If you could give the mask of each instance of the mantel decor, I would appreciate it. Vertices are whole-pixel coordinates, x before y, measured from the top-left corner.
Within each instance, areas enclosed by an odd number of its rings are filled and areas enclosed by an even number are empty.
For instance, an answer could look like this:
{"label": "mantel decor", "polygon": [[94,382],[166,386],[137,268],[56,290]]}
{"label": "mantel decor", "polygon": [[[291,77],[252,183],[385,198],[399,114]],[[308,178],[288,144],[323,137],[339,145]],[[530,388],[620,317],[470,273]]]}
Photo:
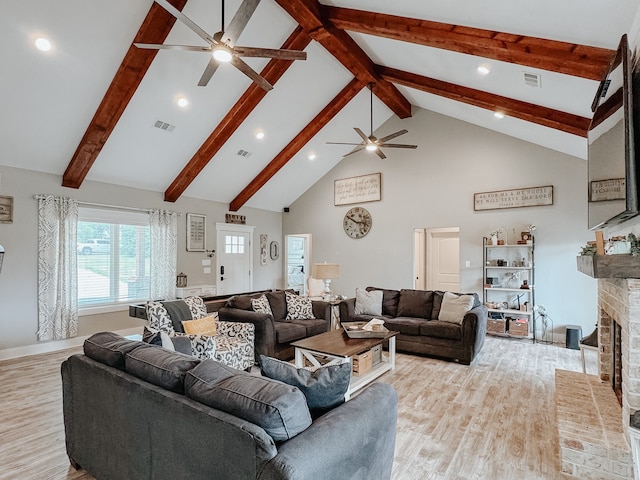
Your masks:
{"label": "mantel decor", "polygon": [[204,215],[187,213],[187,241],[186,250],[193,252],[205,252],[206,246],[206,216]]}
{"label": "mantel decor", "polygon": [[553,186],[542,186],[538,187],[532,187],[476,193],[474,195],[474,211],[510,208],[528,207],[549,205],[553,205]]}
{"label": "mantel decor", "polygon": [[374,173],[365,175],[335,180],[334,183],[334,204],[335,206],[366,202],[381,201],[381,173]]}

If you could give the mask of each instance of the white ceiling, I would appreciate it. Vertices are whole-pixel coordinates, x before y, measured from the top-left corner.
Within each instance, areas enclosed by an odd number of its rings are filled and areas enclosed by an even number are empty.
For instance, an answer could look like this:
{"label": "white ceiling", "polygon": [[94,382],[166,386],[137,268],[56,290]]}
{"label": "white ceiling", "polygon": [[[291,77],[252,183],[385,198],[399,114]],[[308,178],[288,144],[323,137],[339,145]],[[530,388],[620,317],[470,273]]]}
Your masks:
{"label": "white ceiling", "polygon": [[[2,94],[0,164],[62,175],[151,5],[153,0],[33,0],[5,3],[0,20],[0,41],[4,46],[0,87]],[[203,52],[160,51],[97,159],[86,179],[164,192],[250,84],[248,78],[230,65],[222,65],[205,88],[196,85],[209,59]],[[183,194],[229,204],[255,177],[352,79],[351,74],[317,42],[307,46],[308,60],[295,62]],[[638,9],[639,0],[539,0],[532,2],[445,0],[401,0],[339,1],[321,0],[323,4],[372,11],[615,49],[622,34],[628,32]],[[590,118],[590,105],[598,83],[594,81],[362,34],[350,34],[375,63]],[[277,211],[289,205],[339,162],[350,147],[326,145],[325,141],[359,142],[354,125],[369,133],[369,92],[363,90],[245,205]],[[414,107],[425,108],[585,159],[586,139],[513,118],[495,119],[490,111],[405,87],[397,87]],[[279,48],[298,24],[272,0],[262,0],[237,43],[241,45]],[[183,12],[211,34],[220,29],[220,0],[189,0]],[[202,40],[178,21],[165,43],[202,45]],[[389,133],[383,124],[393,113],[374,97],[374,128],[378,137]],[[54,48],[46,54],[35,49],[32,40],[41,35],[50,38]],[[541,73],[542,88],[525,86],[523,72]],[[226,0],[226,15],[229,20],[241,1]],[[171,133],[153,127],[157,119],[176,126]],[[490,65],[491,73],[483,78],[475,72],[478,64]],[[246,60],[258,72],[268,62],[263,59]],[[190,101],[188,108],[177,107],[175,100],[182,95]],[[254,135],[257,130],[265,131],[265,139],[257,140]],[[252,153],[247,158],[236,155],[239,149]],[[309,152],[317,154],[314,161],[306,159]]]}

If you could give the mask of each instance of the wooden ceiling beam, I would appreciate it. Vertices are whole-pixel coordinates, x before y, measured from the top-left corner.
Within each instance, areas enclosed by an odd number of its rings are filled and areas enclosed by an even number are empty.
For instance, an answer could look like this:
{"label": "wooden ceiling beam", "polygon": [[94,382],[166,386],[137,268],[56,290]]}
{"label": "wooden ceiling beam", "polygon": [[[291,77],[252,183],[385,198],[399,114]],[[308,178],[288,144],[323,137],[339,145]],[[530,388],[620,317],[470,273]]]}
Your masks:
{"label": "wooden ceiling beam", "polygon": [[[79,189],[83,182],[138,87],[156,55],[158,50],[141,49],[136,47],[132,44],[126,54],[65,171],[63,175],[62,186]],[[177,19],[158,4],[154,2],[137,33],[133,41],[137,43],[163,43]],[[180,11],[188,0],[169,0],[171,4]]]}
{"label": "wooden ceiling beam", "polygon": [[586,138],[591,119],[537,105],[473,89],[387,67],[378,66],[377,70],[380,76],[390,82],[472,105],[493,111],[498,111],[506,115]]}
{"label": "wooden ceiling beam", "polygon": [[323,7],[324,20],[339,29],[388,38],[521,65],[574,76],[600,81],[615,54],[614,50],[488,30],[358,10],[336,7]]}
{"label": "wooden ceiling beam", "polygon": [[[197,176],[213,158],[220,149],[266,95],[266,91],[253,82],[213,131],[167,189],[164,194],[164,201],[175,202],[184,192]],[[292,64],[293,60],[282,60],[272,59],[259,74],[274,86]],[[281,47],[282,49],[304,50],[312,40],[301,27],[297,27]]]}
{"label": "wooden ceiling beam", "polygon": [[291,140],[287,146],[277,154],[274,158],[250,183],[247,187],[234,198],[229,207],[229,211],[237,211],[256,193],[283,167],[325,126],[350,102],[366,84],[355,78],[332,100],[332,101]]}
{"label": "wooden ceiling beam", "polygon": [[376,73],[374,63],[353,39],[343,30],[334,27],[331,23],[326,21],[326,7],[322,5],[316,0],[275,0],[314,40],[319,43],[330,53],[363,84],[375,83],[374,94],[384,103],[400,118],[406,118],[411,116],[411,104],[394,85],[381,79]]}

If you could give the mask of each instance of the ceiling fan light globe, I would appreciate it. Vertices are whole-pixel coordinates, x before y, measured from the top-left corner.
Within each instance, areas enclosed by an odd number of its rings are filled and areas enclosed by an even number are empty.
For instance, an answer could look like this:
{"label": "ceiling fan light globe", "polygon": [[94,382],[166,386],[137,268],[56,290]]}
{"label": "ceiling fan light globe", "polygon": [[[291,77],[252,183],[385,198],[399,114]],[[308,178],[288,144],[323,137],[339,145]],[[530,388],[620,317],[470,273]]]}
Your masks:
{"label": "ceiling fan light globe", "polygon": [[378,148],[379,147],[375,144],[369,144],[365,147],[367,151],[371,151],[372,152],[376,151]]}
{"label": "ceiling fan light globe", "polygon": [[212,54],[213,58],[219,62],[226,63],[230,62],[232,59],[232,55],[231,51],[227,48],[223,46],[219,46],[214,48]]}

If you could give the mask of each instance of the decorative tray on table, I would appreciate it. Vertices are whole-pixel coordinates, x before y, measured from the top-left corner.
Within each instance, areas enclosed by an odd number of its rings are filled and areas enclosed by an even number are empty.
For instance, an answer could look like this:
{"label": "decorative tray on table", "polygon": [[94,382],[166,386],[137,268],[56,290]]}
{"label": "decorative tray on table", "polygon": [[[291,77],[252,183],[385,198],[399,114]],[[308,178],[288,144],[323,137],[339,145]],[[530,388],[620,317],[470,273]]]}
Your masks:
{"label": "decorative tray on table", "polygon": [[369,323],[365,322],[344,322],[342,326],[347,335],[351,338],[384,338],[388,334],[389,330],[382,324],[373,324],[371,330],[366,330],[362,328]]}

